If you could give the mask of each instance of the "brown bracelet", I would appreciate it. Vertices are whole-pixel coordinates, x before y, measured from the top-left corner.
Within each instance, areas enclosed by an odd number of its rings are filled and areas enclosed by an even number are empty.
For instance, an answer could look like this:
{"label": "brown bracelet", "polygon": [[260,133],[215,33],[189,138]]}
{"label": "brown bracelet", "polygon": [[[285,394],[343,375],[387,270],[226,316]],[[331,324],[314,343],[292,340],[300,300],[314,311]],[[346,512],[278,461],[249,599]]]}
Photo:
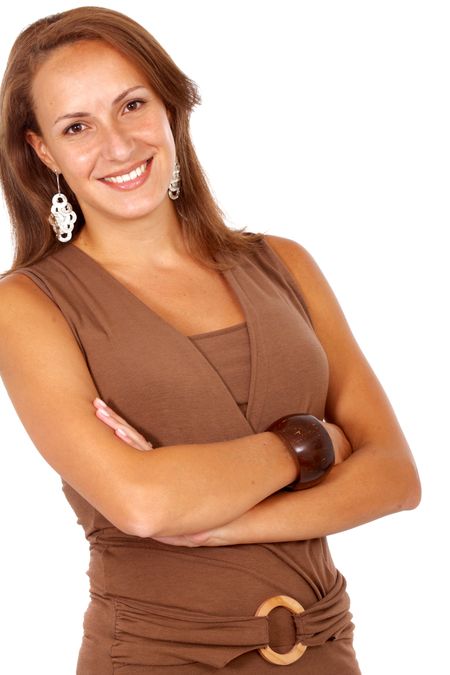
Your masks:
{"label": "brown bracelet", "polygon": [[334,464],[335,458],[333,445],[330,435],[318,418],[310,414],[301,413],[284,416],[272,423],[266,430],[278,435],[295,458],[299,468],[299,473],[297,479],[282,489],[284,490],[295,491],[304,489],[314,486],[322,480]]}

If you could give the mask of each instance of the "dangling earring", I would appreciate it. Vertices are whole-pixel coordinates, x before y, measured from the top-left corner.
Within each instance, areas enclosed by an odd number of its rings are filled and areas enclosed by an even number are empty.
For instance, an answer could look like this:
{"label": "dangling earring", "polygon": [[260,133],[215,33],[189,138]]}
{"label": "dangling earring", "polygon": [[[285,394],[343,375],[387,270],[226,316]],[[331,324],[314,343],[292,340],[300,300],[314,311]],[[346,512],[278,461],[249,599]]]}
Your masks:
{"label": "dangling earring", "polygon": [[52,226],[58,240],[65,243],[71,240],[74,224],[77,219],[77,215],[68,201],[66,196],[60,192],[59,174],[57,170],[55,170],[57,181],[57,188],[58,192],[53,196],[52,201],[51,213],[48,219],[49,222]]}
{"label": "dangling earring", "polygon": [[173,200],[175,200],[179,197],[181,180],[180,175],[180,165],[176,159],[174,169],[171,180],[169,184],[168,193],[169,197]]}

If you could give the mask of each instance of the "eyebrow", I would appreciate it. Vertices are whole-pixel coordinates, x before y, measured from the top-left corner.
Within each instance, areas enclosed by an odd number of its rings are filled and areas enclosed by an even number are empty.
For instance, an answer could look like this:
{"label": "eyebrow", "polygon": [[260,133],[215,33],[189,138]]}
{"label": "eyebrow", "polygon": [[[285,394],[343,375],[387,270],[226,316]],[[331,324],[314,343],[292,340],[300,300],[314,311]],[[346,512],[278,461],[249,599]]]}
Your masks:
{"label": "eyebrow", "polygon": [[[127,89],[116,97],[112,103],[113,106],[118,103],[130,93],[136,90],[141,88],[145,88],[145,85],[138,85]],[[87,117],[92,113],[86,112],[73,112],[75,113],[70,113],[63,115],[59,117],[55,120],[54,125],[56,125],[60,120],[73,118],[78,117]]]}

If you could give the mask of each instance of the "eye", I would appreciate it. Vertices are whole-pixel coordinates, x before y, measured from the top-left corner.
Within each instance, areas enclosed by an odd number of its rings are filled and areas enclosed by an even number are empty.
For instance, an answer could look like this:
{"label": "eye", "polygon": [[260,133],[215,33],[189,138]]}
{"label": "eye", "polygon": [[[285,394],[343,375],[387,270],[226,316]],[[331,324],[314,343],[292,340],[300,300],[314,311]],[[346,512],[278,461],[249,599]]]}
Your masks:
{"label": "eye", "polygon": [[[71,125],[67,127],[64,131],[64,135],[78,135],[83,129],[84,124],[80,122]],[[132,112],[139,109],[142,105],[146,103],[146,101],[141,99],[136,99],[128,102],[125,106],[126,110],[127,108],[129,112]],[[134,106],[130,110],[129,106]]]}
{"label": "eye", "polygon": [[[77,135],[78,131],[76,131],[76,129],[81,127],[84,126],[83,123],[75,123],[66,128],[63,133],[66,135]],[[75,130],[74,133],[71,133],[71,130]]]}
{"label": "eye", "polygon": [[141,107],[140,105],[137,107],[133,107],[130,111],[129,106],[133,106],[136,104],[143,104],[146,102],[145,101],[140,99],[136,99],[131,101],[126,104],[125,108],[128,108],[130,112],[132,112],[140,108]]}

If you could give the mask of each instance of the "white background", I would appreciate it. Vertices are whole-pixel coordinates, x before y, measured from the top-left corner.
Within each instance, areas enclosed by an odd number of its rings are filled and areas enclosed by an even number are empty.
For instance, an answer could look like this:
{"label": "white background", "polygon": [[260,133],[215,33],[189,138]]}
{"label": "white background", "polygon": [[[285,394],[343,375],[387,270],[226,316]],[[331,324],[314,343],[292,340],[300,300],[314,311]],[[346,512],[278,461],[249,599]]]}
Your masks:
{"label": "white background", "polygon": [[[211,185],[230,226],[288,237],[302,243],[313,255],[335,291],[354,334],[387,393],[414,454],[422,480],[423,496],[419,507],[328,537],[335,563],[347,579],[355,625],[355,647],[363,675],[412,675],[448,672],[448,565],[444,551],[448,529],[448,344],[448,245],[444,237],[449,226],[450,106],[449,96],[450,28],[447,2],[356,1],[260,2],[194,0],[144,3],[127,1],[126,12],[153,33],[183,71],[199,85],[203,101],[192,117],[192,138]],[[2,552],[2,671],[9,674],[64,675],[74,673],[81,638],[83,614],[88,602],[88,544],[61,490],[59,477],[31,444],[0,381],[0,402],[2,441],[1,504]],[[0,64],[2,72],[17,33],[39,17],[78,5],[60,0],[29,5],[8,3],[0,12]],[[8,269],[13,259],[6,209],[1,209],[0,270]],[[111,0],[104,6],[123,11],[124,3]]]}

